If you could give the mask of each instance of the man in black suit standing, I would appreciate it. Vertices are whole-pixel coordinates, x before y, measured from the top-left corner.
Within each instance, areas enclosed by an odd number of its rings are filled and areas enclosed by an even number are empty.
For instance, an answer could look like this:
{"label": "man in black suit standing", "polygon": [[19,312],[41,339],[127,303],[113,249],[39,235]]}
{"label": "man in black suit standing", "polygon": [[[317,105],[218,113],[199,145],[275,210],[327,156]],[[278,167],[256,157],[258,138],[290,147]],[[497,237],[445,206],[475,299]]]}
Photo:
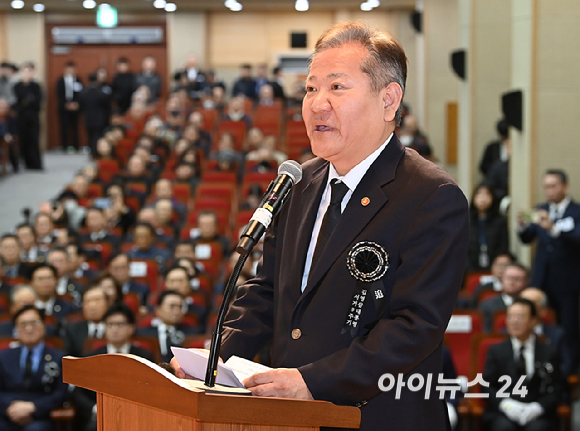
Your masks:
{"label": "man in black suit standing", "polygon": [[0,429],[4,431],[20,431],[24,430],[45,431],[53,431],[53,424],[50,418],[50,412],[55,409],[61,407],[67,396],[68,385],[62,382],[62,362],[63,352],[44,344],[45,329],[43,312],[30,305],[26,305],[17,312],[13,319],[15,325],[18,330],[20,345],[14,348],[8,348],[0,351]]}
{"label": "man in black suit standing", "polygon": [[70,355],[79,357],[83,355],[84,351],[84,343],[87,338],[103,338],[105,335],[105,329],[104,316],[107,310],[108,300],[106,293],[101,287],[96,286],[92,286],[85,291],[82,297],[83,320],[67,324],[64,333],[65,351]]}
{"label": "man in black suit standing", "polygon": [[74,152],[79,149],[78,127],[79,119],[79,96],[83,88],[82,82],[76,75],[76,66],[74,62],[70,61],[65,64],[63,75],[57,82],[56,90],[58,103],[58,108],[60,120],[61,142],[62,147],[64,151]]}
{"label": "man in black suit standing", "polygon": [[109,124],[109,117],[111,106],[111,96],[109,87],[103,87],[110,92],[104,91],[97,79],[97,73],[91,73],[89,76],[89,86],[83,90],[79,96],[80,109],[85,113],[84,118],[84,122],[87,133],[89,147],[92,155],[96,155],[96,142],[102,136],[104,131]]}
{"label": "man in black suit standing", "polygon": [[[304,163],[302,181],[295,186],[285,207],[273,222],[264,241],[264,262],[257,276],[243,284],[226,320],[221,352],[224,360],[235,354],[250,359],[271,340],[273,371],[256,374],[243,382],[254,395],[323,400],[361,407],[361,431],[382,429],[442,431],[449,428],[446,403],[435,394],[427,396],[404,388],[398,396],[392,391],[381,391],[377,384],[383,374],[439,373],[442,367],[443,336],[461,285],[469,232],[467,202],[463,193],[444,171],[411,150],[407,151],[395,136],[406,79],[406,54],[391,36],[358,23],[346,22],[335,25],[317,41],[306,85],[307,92],[302,111],[313,152],[319,157]],[[172,361],[179,375],[184,375],[176,361]]]}
{"label": "man in black suit standing", "polygon": [[112,82],[112,97],[116,104],[119,114],[124,115],[131,105],[131,97],[136,88],[135,75],[130,71],[128,58],[122,57],[117,60],[116,67],[116,72]]}
{"label": "man in black suit standing", "polygon": [[580,333],[579,329],[580,273],[578,266],[580,259],[580,205],[568,197],[568,177],[564,171],[556,169],[545,172],[543,186],[547,202],[538,206],[531,217],[526,217],[523,212],[518,212],[519,236],[524,244],[537,243],[533,266],[531,284],[547,293],[549,305],[557,312],[558,322],[564,329],[563,355],[569,355],[569,360],[575,369],[566,371],[576,371],[580,360]]}
{"label": "man in black suit standing", "polygon": [[480,163],[479,168],[482,174],[487,177],[492,166],[497,162],[506,162],[509,158],[510,151],[509,146],[510,146],[509,133],[509,125],[505,119],[501,119],[495,124],[499,139],[489,143],[486,147]]}
{"label": "man in black suit standing", "polygon": [[12,109],[17,112],[18,126],[19,150],[27,169],[38,170],[42,170],[43,168],[39,142],[40,126],[40,121],[39,114],[43,97],[41,87],[34,79],[34,75],[35,67],[33,63],[24,63],[20,72],[20,82],[16,83],[14,87],[14,92],[16,101]]}
{"label": "man in black suit standing", "polygon": [[[489,383],[489,388],[482,387],[489,395],[483,419],[487,429],[498,431],[549,431],[557,429],[556,407],[562,399],[563,391],[562,379],[559,368],[559,354],[555,346],[546,344],[535,336],[533,330],[537,322],[536,306],[528,299],[516,298],[507,310],[507,328],[510,338],[489,348],[487,355],[483,376],[484,381]],[[506,386],[505,375],[511,379]],[[520,385],[520,380],[524,375],[525,379]]]}

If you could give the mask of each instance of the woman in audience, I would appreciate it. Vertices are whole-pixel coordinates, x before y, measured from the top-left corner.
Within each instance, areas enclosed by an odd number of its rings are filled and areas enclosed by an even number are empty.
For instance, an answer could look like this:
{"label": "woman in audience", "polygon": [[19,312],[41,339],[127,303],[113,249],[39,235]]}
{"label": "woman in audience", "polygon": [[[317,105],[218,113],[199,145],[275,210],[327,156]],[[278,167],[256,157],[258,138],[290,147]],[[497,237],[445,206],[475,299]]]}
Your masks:
{"label": "woman in audience", "polygon": [[109,272],[103,272],[94,279],[93,284],[94,285],[98,286],[104,290],[107,296],[108,304],[108,308],[112,305],[123,301],[123,296],[122,287]]}
{"label": "woman in audience", "polygon": [[470,243],[468,253],[467,271],[489,271],[491,264],[497,255],[509,252],[509,239],[506,218],[499,214],[498,204],[489,185],[482,183],[475,188],[470,205],[471,226]]}
{"label": "woman in audience", "polygon": [[119,184],[111,184],[107,190],[107,196],[110,200],[110,207],[105,208],[104,212],[109,228],[121,228],[123,235],[136,223],[136,215],[134,210],[125,204],[125,197],[123,189]]}

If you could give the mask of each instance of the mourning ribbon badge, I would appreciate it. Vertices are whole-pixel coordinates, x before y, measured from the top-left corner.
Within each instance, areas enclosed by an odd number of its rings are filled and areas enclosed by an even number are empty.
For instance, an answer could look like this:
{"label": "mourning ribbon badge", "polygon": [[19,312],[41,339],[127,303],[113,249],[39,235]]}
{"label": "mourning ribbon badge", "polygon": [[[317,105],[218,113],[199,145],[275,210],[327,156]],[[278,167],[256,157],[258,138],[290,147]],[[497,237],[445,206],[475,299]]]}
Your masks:
{"label": "mourning ribbon badge", "polygon": [[388,254],[382,246],[374,242],[366,241],[362,241],[354,245],[349,252],[347,256],[347,267],[352,277],[357,280],[356,286],[341,334],[349,332],[353,338],[356,334],[359,326],[363,308],[367,296],[372,296],[377,312],[377,321],[383,313],[386,307],[386,299],[381,280],[386,273],[389,267],[389,258]]}

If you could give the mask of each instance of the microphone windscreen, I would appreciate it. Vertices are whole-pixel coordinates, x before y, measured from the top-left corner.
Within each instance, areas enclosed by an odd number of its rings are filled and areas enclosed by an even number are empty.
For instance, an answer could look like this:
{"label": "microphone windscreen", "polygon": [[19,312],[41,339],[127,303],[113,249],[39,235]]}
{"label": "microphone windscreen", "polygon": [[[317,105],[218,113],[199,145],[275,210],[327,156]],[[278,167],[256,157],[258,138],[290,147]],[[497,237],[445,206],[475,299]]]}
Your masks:
{"label": "microphone windscreen", "polygon": [[297,162],[293,160],[287,160],[280,165],[278,171],[278,175],[284,174],[288,175],[294,179],[294,183],[296,184],[300,182],[302,177],[302,170],[301,165]]}

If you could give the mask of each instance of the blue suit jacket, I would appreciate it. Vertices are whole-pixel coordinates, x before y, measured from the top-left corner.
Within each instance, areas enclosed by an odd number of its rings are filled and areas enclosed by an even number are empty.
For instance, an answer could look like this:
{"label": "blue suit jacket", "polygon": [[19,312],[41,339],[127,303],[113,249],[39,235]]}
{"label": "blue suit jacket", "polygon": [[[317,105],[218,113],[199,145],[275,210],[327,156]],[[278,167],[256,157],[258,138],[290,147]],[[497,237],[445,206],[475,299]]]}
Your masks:
{"label": "blue suit jacket", "polygon": [[20,366],[20,356],[22,347],[10,348],[0,350],[0,414],[4,415],[11,402],[17,400],[30,401],[35,404],[36,410],[32,416],[36,419],[48,419],[51,410],[61,407],[67,396],[68,385],[62,382],[62,352],[49,346],[45,346],[38,369],[33,375],[31,389],[25,390],[22,386],[23,375],[24,371]]}
{"label": "blue suit jacket", "polygon": [[[547,231],[535,224],[529,224],[520,234],[521,240],[527,244],[537,239],[538,241],[534,260],[531,284],[545,290],[550,287],[555,292],[580,291],[580,272],[577,265],[580,261],[580,205],[572,200],[563,214],[563,218],[571,217],[574,221],[575,227],[571,232],[563,232],[556,238],[551,237]],[[537,209],[549,210],[548,204],[542,204]],[[550,267],[549,281],[547,271]]]}

